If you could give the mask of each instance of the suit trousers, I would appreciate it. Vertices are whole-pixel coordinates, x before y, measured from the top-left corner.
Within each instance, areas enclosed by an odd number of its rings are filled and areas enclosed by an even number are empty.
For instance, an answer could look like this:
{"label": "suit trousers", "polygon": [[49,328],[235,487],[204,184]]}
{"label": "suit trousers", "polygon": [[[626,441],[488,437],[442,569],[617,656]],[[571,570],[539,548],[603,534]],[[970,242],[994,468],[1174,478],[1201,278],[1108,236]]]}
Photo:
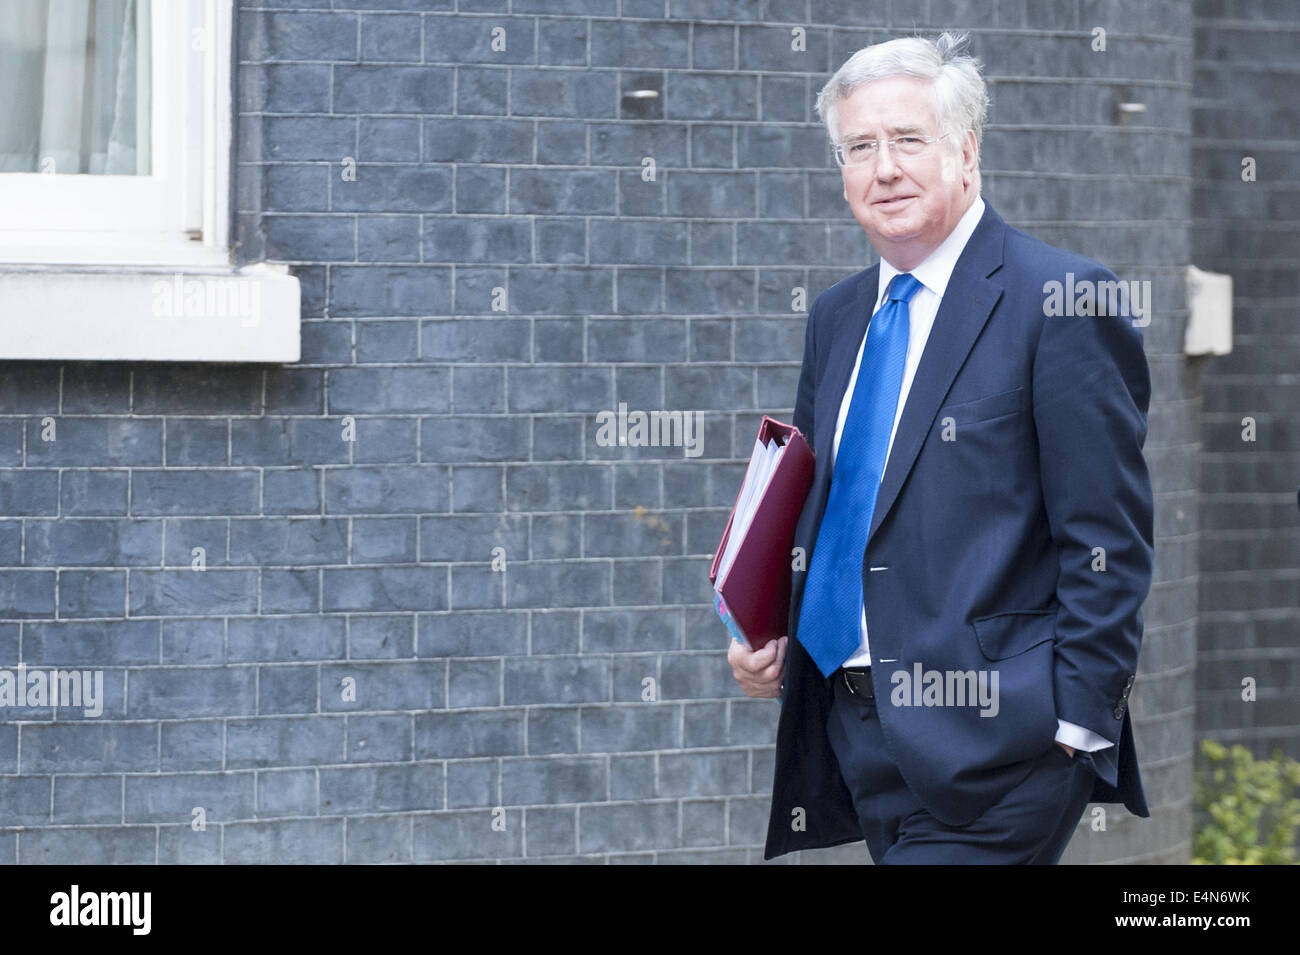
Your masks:
{"label": "suit trousers", "polygon": [[1026,777],[972,823],[962,826],[945,825],[926,810],[906,784],[885,743],[874,701],[866,701],[848,691],[838,670],[831,679],[836,691],[827,724],[828,737],[853,801],[872,860],[877,864],[1057,864],[1085,809],[1095,781],[1094,772],[1082,758],[1072,757],[1054,741],[1044,753],[1026,761]]}

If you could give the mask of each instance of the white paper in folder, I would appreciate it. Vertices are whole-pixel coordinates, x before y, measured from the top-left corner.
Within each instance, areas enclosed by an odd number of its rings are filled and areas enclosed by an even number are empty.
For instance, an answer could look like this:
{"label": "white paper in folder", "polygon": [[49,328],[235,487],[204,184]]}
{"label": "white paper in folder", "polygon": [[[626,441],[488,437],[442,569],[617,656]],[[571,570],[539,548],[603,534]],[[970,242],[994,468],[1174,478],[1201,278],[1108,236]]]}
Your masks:
{"label": "white paper in folder", "polygon": [[756,439],[732,519],[731,527],[715,581],[715,589],[720,589],[732,564],[766,490],[787,447],[775,438],[771,438],[766,446]]}

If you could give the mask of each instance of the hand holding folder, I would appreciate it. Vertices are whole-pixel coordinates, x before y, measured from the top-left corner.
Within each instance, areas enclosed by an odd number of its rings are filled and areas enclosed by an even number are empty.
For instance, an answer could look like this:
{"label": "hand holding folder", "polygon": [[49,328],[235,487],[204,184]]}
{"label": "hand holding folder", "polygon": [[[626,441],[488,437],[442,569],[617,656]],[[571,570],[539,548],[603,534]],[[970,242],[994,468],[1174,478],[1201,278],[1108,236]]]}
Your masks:
{"label": "hand holding folder", "polygon": [[787,633],[791,594],[792,548],[796,526],[813,479],[814,456],[800,430],[764,415],[740,491],[709,571],[714,588],[714,602],[720,616],[737,640],[755,651]]}

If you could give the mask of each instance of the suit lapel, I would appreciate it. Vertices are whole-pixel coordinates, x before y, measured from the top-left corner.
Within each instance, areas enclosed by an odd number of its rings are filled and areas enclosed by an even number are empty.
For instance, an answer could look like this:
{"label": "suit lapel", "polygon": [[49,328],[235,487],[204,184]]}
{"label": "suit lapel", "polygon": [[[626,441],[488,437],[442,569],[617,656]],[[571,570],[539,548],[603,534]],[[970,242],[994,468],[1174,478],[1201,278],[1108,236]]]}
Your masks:
{"label": "suit lapel", "polygon": [[910,388],[894,439],[873,514],[868,543],[893,506],[952,383],[1003,291],[1001,286],[987,278],[1002,265],[1005,224],[987,203],[980,222],[968,241],[951,275]]}
{"label": "suit lapel", "polygon": [[821,384],[817,391],[814,412],[814,447],[816,451],[815,482],[829,484],[831,474],[829,466],[839,408],[849,382],[858,351],[866,332],[878,289],[879,264],[862,272],[850,301],[842,307],[835,320],[830,353]]}

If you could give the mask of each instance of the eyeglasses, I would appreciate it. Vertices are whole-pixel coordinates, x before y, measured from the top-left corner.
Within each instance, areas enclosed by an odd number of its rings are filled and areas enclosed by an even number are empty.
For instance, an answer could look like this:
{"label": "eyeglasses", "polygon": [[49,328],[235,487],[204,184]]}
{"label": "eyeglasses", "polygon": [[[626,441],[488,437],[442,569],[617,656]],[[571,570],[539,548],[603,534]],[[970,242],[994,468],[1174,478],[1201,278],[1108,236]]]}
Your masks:
{"label": "eyeglasses", "polygon": [[[880,140],[869,138],[858,138],[834,145],[835,156],[839,165],[866,165],[874,162],[879,154]],[[925,152],[930,145],[946,137],[950,133],[945,133],[940,136],[932,138],[925,138],[913,135],[907,135],[884,141],[895,157],[916,157]]]}

